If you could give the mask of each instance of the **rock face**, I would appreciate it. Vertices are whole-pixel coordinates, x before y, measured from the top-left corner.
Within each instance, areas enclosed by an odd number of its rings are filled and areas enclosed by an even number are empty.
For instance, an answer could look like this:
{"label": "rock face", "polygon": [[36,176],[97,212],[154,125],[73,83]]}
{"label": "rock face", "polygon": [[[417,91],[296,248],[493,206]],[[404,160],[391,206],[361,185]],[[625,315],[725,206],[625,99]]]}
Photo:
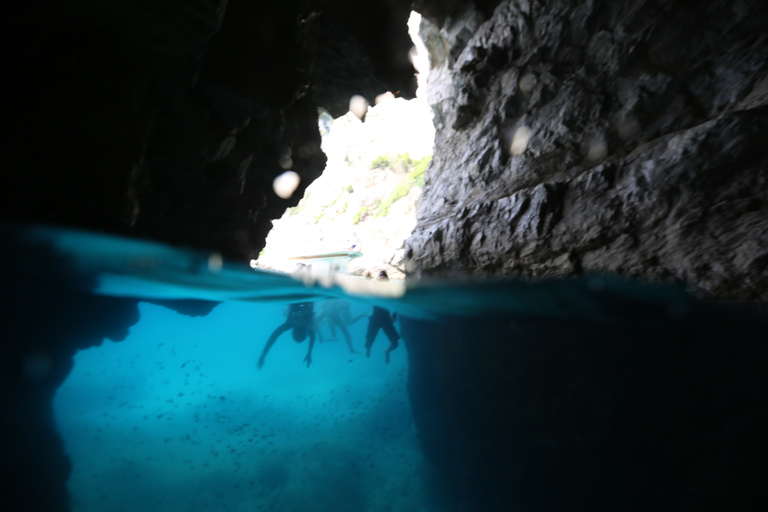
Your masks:
{"label": "rock face", "polygon": [[421,35],[430,51],[429,101],[433,107],[437,131],[434,158],[427,174],[417,227],[406,245],[410,271],[427,275],[455,273],[532,276],[565,276],[583,273],[607,272],[652,279],[681,279],[703,296],[737,300],[768,300],[768,150],[768,7],[761,1],[662,2],[556,1],[547,2],[502,1],[491,14],[470,8],[455,8],[440,26],[424,18]]}
{"label": "rock face", "polygon": [[[0,183],[0,216],[16,220],[31,220],[156,239],[174,244],[219,251],[232,258],[246,260],[258,255],[272,221],[300,200],[307,185],[321,173],[325,165],[317,123],[319,106],[338,116],[346,112],[351,94],[361,94],[372,103],[376,95],[391,90],[412,98],[417,84],[407,53],[412,44],[407,32],[408,3],[301,0],[285,2],[253,2],[246,0],[171,0],[128,2],[80,0],[39,6],[17,4],[4,16],[5,96],[9,101],[0,132],[4,167]],[[291,199],[280,199],[272,189],[272,180],[287,168],[301,176],[299,187]],[[377,31],[368,30],[366,20],[377,19]]]}
{"label": "rock face", "polygon": [[[73,358],[77,350],[99,346],[105,338],[121,342],[128,334],[129,328],[139,320],[137,300],[99,296],[86,292],[94,283],[93,277],[76,272],[50,247],[25,240],[24,234],[4,224],[0,224],[0,276],[2,283],[0,290],[0,324],[3,330],[3,352],[0,365],[0,398],[3,412],[0,439],[0,472],[3,476],[0,491],[4,503],[32,511],[69,511],[70,500],[66,486],[71,470],[71,465],[55,425],[52,402],[56,390],[66,379],[73,366]],[[37,273],[32,279],[23,269],[46,268],[48,273]]]}
{"label": "rock face", "polygon": [[[765,430],[768,420],[764,370],[768,355],[763,338],[766,317],[681,303],[671,308],[598,291],[584,297],[583,308],[611,313],[611,321],[567,320],[503,315],[429,322],[404,319],[400,323],[410,363],[409,391],[413,413],[424,455],[444,476],[446,491],[462,511],[518,511],[701,510],[762,510],[768,500],[768,492],[762,483],[768,475],[762,460],[768,453]],[[574,284],[559,283],[564,293]],[[557,297],[551,288],[546,296]]]}
{"label": "rock face", "polygon": [[[435,114],[436,141],[413,234],[405,245],[409,272],[425,276],[455,275],[572,276],[584,273],[612,273],[652,280],[680,279],[702,297],[743,301],[768,301],[768,49],[768,6],[763,2],[613,2],[605,0],[536,2],[525,1],[479,2],[475,8],[455,1],[425,8],[421,33],[432,59],[428,95]],[[749,382],[760,380],[766,359],[756,320],[701,309],[684,321],[616,299],[616,305],[638,314],[620,324],[542,321],[532,318],[458,319],[432,324],[405,319],[401,326],[411,365],[409,392],[423,450],[464,510],[575,510],[722,509],[761,510],[768,498],[756,483],[766,476],[749,451],[764,451],[765,395]],[[752,375],[741,381],[724,375]]]}

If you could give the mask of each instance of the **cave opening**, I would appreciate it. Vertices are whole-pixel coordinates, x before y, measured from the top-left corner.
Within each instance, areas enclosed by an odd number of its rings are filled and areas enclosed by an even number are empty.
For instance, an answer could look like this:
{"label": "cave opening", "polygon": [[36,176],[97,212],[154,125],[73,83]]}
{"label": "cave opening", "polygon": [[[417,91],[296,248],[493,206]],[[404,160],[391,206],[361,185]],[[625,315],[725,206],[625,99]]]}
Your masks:
{"label": "cave opening", "polygon": [[[415,98],[408,100],[395,97],[394,91],[379,95],[372,106],[361,96],[350,97],[350,111],[335,119],[325,109],[319,109],[319,128],[322,135],[322,149],[328,159],[324,172],[306,188],[298,205],[287,210],[280,219],[276,219],[267,237],[265,248],[253,264],[257,267],[290,271],[295,264],[291,257],[353,251],[362,254],[349,262],[343,269],[354,274],[373,273],[385,269],[392,278],[405,277],[404,246],[416,223],[416,212],[424,185],[425,173],[432,157],[435,132],[432,109],[427,101],[428,52],[419,35],[421,16],[412,11],[408,23],[409,33],[414,45],[409,55],[417,73],[418,86]],[[292,160],[288,156],[282,164],[287,170]]]}

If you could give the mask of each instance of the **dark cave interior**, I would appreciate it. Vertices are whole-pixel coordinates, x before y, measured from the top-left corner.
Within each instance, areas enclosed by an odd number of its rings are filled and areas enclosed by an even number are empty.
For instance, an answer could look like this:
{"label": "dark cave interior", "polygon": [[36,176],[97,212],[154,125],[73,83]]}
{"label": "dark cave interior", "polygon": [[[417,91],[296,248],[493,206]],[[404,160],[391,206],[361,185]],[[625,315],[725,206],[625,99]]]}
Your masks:
{"label": "dark cave interior", "polygon": [[[683,282],[695,296],[707,299],[680,323],[667,313],[616,301],[633,315],[625,323],[598,325],[589,321],[553,324],[536,319],[486,318],[485,323],[402,320],[410,364],[409,393],[425,458],[451,482],[457,502],[468,510],[550,510],[676,509],[763,510],[768,501],[763,460],[768,453],[765,332],[768,279],[768,8],[763,1],[513,1],[295,0],[268,3],[239,0],[74,0],[14,4],[3,18],[4,96],[0,217],[4,222],[2,251],[3,399],[2,467],[4,500],[14,510],[69,511],[66,483],[71,468],[53,424],[51,398],[71,370],[75,351],[122,338],[138,319],[137,300],[90,295],[91,277],[67,270],[67,262],[57,261],[55,286],[17,273],[18,262],[43,267],[58,255],[26,241],[13,226],[44,223],[216,251],[234,261],[247,261],[261,251],[272,221],[297,202],[326,166],[317,124],[319,106],[335,116],[345,113],[354,93],[369,100],[388,90],[408,100],[416,87],[406,23],[411,9],[423,14],[422,34],[432,59],[431,99],[438,135],[415,231],[406,248],[416,276],[569,277],[603,273],[647,280]],[[292,199],[280,199],[271,185],[287,152],[302,181]],[[503,147],[507,131],[525,125],[534,135],[522,156]],[[206,314],[214,303],[167,301],[164,305],[189,316]],[[599,140],[601,150],[594,154],[584,141]]]}

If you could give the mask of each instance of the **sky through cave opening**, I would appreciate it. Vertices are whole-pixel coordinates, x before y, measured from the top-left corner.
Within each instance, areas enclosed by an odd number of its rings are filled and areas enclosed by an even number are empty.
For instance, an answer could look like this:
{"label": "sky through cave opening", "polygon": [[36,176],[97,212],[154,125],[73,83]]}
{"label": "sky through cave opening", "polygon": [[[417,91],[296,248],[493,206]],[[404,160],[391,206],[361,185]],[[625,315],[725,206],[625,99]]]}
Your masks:
{"label": "sky through cave opening", "polygon": [[350,262],[348,271],[359,274],[386,270],[391,277],[403,277],[404,243],[415,226],[417,209],[424,183],[424,174],[431,159],[435,131],[432,121],[432,112],[426,97],[429,63],[426,49],[418,34],[421,16],[413,11],[408,23],[414,46],[410,56],[418,73],[417,97],[412,100],[397,99],[390,93],[380,95],[375,105],[360,105],[360,97],[350,99],[350,112],[336,119],[322,111],[320,115],[320,129],[323,136],[322,149],[328,157],[327,165],[322,175],[307,188],[301,202],[275,221],[267,239],[267,244],[255,265],[289,271],[295,263],[287,259],[296,256],[334,253],[340,251],[357,251],[364,255]]}

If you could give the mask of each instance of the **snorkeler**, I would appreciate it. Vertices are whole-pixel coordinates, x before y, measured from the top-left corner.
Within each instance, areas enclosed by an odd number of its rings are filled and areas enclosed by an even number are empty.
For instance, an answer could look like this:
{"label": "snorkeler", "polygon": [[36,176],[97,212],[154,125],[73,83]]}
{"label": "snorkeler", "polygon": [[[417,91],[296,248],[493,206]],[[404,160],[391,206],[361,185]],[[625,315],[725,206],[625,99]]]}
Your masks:
{"label": "snorkeler", "polygon": [[[384,331],[390,342],[390,346],[386,349],[385,356],[387,365],[390,361],[389,354],[398,347],[398,341],[400,337],[394,327],[393,322],[397,317],[396,313],[391,315],[388,311],[380,307],[374,306],[372,314],[370,318],[367,330],[365,346],[366,348],[366,357],[370,357],[370,353],[372,345],[380,329]],[[384,281],[388,281],[388,276],[385,271],[381,271],[378,276],[378,280]]]}
{"label": "snorkeler", "polygon": [[258,368],[261,369],[267,354],[278,338],[282,334],[288,330],[292,330],[293,339],[298,343],[303,342],[306,337],[309,336],[309,345],[307,354],[304,360],[309,368],[312,361],[311,356],[315,340],[314,308],[311,302],[289,304],[286,322],[276,328],[270,336],[263,350],[258,362]]}
{"label": "snorkeler", "polygon": [[[331,299],[323,301],[320,305],[319,312],[316,318],[317,325],[323,320],[327,320],[332,337],[329,341],[335,339],[335,331],[337,327],[341,330],[349,349],[352,354],[360,353],[354,349],[349,331],[346,327],[353,324],[369,314],[363,314],[353,317],[351,315],[350,305],[348,301],[340,299]],[[319,327],[317,332],[321,342],[324,341]]]}

